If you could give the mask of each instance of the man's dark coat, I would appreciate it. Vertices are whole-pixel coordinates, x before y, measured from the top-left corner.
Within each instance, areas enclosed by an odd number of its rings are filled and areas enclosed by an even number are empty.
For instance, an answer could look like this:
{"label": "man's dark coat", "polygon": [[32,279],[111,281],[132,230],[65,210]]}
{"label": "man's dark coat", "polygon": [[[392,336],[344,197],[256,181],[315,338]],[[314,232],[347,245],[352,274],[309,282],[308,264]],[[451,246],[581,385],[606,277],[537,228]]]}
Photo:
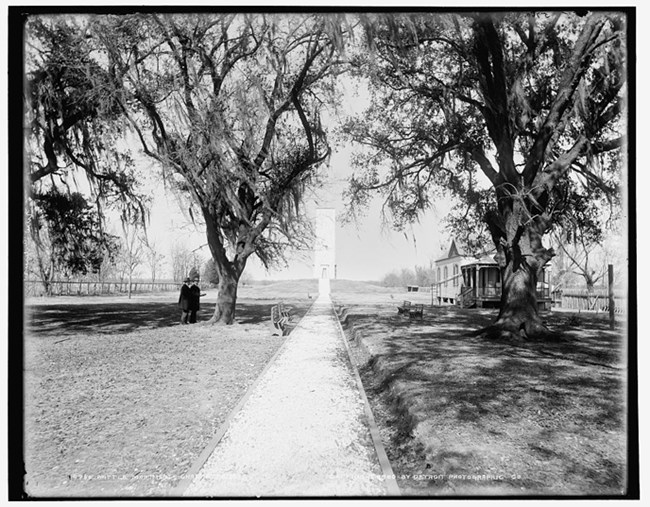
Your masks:
{"label": "man's dark coat", "polygon": [[196,285],[190,286],[190,298],[189,309],[191,310],[198,311],[200,308],[200,299],[201,293],[200,288]]}
{"label": "man's dark coat", "polygon": [[179,299],[179,305],[182,311],[186,312],[191,309],[191,302],[192,296],[190,288],[187,284],[183,284],[180,294]]}

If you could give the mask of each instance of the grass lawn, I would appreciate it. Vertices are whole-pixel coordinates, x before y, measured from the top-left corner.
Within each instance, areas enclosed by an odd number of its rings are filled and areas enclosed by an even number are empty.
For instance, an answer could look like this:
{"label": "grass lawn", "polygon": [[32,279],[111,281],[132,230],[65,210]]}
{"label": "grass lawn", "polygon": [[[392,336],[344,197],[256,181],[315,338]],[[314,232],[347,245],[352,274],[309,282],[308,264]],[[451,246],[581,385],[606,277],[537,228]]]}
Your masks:
{"label": "grass lawn", "polygon": [[396,306],[404,296],[367,303],[360,296],[334,295],[334,299],[350,308],[347,332],[354,341],[364,383],[403,495],[459,496],[526,495],[622,495],[626,489],[626,394],[625,332],[621,328],[611,331],[602,315],[545,314],[552,328],[563,333],[563,339],[553,343],[523,342],[515,344],[470,337],[467,333],[489,324],[495,316],[494,310],[460,309],[453,307],[426,307],[423,321],[397,316]]}
{"label": "grass lawn", "polygon": [[[177,294],[142,296],[129,300],[124,297],[95,297],[49,298],[27,304],[24,351],[24,413],[26,492],[34,497],[118,497],[167,496],[180,481],[231,411],[286,338],[272,335],[269,325],[270,308],[278,299],[262,299],[255,293],[238,300],[237,323],[231,326],[178,325],[180,314],[176,304]],[[283,298],[293,308],[294,324],[303,316],[312,302],[305,296],[301,298]],[[209,293],[198,319],[207,321],[214,306]]]}

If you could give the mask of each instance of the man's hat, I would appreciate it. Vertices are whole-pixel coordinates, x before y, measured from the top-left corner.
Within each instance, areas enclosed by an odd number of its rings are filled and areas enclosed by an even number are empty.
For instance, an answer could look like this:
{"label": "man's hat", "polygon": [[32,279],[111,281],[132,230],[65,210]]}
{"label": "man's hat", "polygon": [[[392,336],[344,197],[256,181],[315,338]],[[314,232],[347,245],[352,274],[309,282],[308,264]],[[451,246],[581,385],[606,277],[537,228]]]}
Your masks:
{"label": "man's hat", "polygon": [[188,277],[184,279],[184,282],[189,282],[191,281],[189,277]]}

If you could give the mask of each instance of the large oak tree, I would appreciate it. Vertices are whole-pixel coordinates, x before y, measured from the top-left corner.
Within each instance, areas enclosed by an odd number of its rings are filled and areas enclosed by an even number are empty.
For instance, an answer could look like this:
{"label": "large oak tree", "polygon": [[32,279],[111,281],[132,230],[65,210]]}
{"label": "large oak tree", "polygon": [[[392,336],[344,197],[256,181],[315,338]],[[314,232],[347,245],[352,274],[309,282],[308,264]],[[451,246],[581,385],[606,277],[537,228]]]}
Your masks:
{"label": "large oak tree", "polygon": [[280,255],[288,242],[300,240],[303,222],[300,206],[305,189],[317,182],[317,170],[331,153],[320,119],[321,105],[329,100],[335,78],[342,68],[339,52],[347,28],[342,16],[320,15],[203,14],[165,15],[149,14],[98,18],[92,32],[104,48],[107,69],[119,91],[117,99],[138,136],[146,154],[160,162],[171,185],[190,194],[205,223],[208,244],[218,272],[219,297],[211,322],[233,323],[238,281],[250,256],[255,253],[266,265]]}
{"label": "large oak tree", "polygon": [[374,99],[365,117],[352,120],[345,130],[366,150],[357,160],[365,170],[351,179],[350,194],[352,204],[363,204],[373,192],[383,191],[397,223],[414,219],[435,199],[434,187],[456,196],[464,207],[465,218],[456,216],[455,225],[476,224],[477,217],[485,224],[497,253],[503,284],[500,312],[491,330],[501,335],[538,336],[547,333],[538,313],[535,288],[539,271],[554,255],[553,250],[544,245],[545,236],[570,208],[572,188],[595,186],[605,192],[619,192],[626,125],[626,17],[616,12],[519,12],[501,13],[433,14],[370,16],[365,21],[372,54],[357,58],[358,71],[369,78]]}

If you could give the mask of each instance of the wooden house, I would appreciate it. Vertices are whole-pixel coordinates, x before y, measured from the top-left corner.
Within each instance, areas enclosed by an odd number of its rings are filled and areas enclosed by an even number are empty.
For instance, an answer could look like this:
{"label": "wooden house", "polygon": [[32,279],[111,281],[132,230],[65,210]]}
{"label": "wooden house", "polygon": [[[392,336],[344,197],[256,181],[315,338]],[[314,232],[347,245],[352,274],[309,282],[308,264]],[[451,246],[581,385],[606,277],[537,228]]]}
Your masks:
{"label": "wooden house", "polygon": [[461,266],[472,261],[472,257],[464,255],[458,248],[454,240],[452,240],[449,250],[446,256],[435,261],[436,271],[436,282],[433,287],[434,297],[438,304],[455,304],[459,294],[461,285]]}
{"label": "wooden house", "polygon": [[[436,273],[438,277],[434,289],[434,296],[439,304],[456,304],[462,307],[498,307],[500,303],[502,286],[500,269],[494,257],[494,251],[478,257],[472,257],[462,254],[453,240],[447,257],[436,261]],[[539,308],[543,310],[551,308],[551,297],[548,270],[548,266],[542,270],[537,283],[537,299]],[[456,274],[456,265],[461,272]],[[445,273],[451,273],[451,277],[445,276]]]}

